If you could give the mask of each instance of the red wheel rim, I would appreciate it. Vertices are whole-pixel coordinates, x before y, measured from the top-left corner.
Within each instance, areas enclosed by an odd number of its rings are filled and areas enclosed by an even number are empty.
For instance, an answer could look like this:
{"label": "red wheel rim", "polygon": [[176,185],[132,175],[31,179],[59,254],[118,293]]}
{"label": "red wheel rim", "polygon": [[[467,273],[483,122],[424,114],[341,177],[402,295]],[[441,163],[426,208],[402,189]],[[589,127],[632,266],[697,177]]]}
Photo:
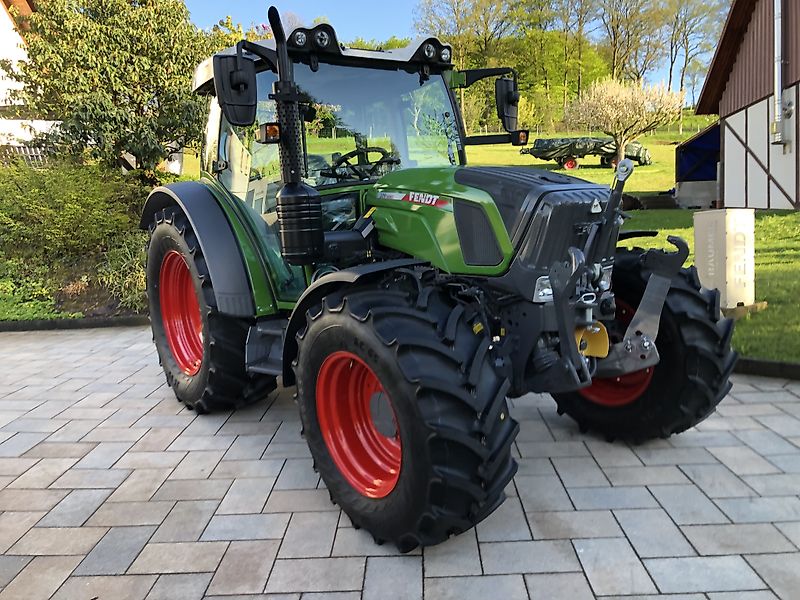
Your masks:
{"label": "red wheel rim", "polygon": [[576,169],[578,165],[577,160],[573,159],[575,158],[569,158],[571,159],[567,159],[564,163],[564,168],[567,170],[572,170]]}
{"label": "red wheel rim", "polygon": [[175,250],[171,250],[164,257],[160,267],[159,286],[159,298],[162,321],[170,351],[180,369],[187,375],[195,375],[200,369],[203,357],[203,331],[202,318],[191,272],[183,256]]}
{"label": "red wheel rim", "polygon": [[[650,385],[654,371],[653,366],[645,369],[617,377],[607,378],[596,378],[590,386],[579,390],[580,394],[587,399],[597,404],[609,407],[620,407],[628,405],[636,401]],[[635,309],[617,297],[615,318],[623,328],[627,328],[633,317]]]}
{"label": "red wheel rim", "polygon": [[[318,420],[321,432],[333,460],[340,472],[355,490],[368,498],[384,498],[396,487],[401,467],[401,445],[397,421],[391,401],[374,372],[356,354],[338,350],[327,357],[320,368],[316,388],[316,404]],[[384,394],[383,400],[391,407],[395,431],[394,437],[388,437],[378,430],[372,417],[371,404],[375,394]]]}

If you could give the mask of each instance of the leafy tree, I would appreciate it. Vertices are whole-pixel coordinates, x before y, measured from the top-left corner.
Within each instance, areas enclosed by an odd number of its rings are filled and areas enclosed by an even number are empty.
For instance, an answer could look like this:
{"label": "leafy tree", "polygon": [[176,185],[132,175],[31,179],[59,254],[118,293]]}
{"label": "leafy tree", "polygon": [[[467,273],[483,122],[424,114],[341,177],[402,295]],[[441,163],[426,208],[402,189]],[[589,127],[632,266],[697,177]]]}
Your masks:
{"label": "leafy tree", "polygon": [[140,168],[151,170],[173,151],[200,137],[205,111],[205,101],[191,93],[191,78],[196,66],[208,53],[208,39],[190,22],[187,9],[181,0],[49,0],[37,4],[38,10],[28,17],[18,19],[18,29],[27,46],[28,60],[14,68],[8,62],[2,66],[10,78],[24,84],[17,97],[32,115],[60,121],[46,140],[50,148],[61,153],[86,153],[109,164],[116,164],[125,151],[134,156]]}
{"label": "leafy tree", "polygon": [[618,161],[623,159],[625,146],[644,134],[671,123],[678,119],[683,105],[683,94],[673,92],[663,85],[644,86],[637,82],[625,82],[611,79],[596,82],[572,105],[567,118],[574,123],[600,130],[613,138],[616,144]]}

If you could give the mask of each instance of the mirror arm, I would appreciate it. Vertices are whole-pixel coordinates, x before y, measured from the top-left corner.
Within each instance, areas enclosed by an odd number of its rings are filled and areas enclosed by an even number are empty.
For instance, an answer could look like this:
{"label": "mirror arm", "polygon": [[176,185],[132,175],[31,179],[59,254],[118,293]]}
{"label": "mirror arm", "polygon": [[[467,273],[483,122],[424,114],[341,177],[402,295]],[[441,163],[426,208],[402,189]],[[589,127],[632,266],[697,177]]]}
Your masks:
{"label": "mirror arm", "polygon": [[465,88],[469,87],[478,81],[490,77],[511,74],[514,81],[517,82],[517,73],[512,67],[498,67],[494,68],[469,69],[462,71],[465,77],[463,85],[456,86],[456,88]]}

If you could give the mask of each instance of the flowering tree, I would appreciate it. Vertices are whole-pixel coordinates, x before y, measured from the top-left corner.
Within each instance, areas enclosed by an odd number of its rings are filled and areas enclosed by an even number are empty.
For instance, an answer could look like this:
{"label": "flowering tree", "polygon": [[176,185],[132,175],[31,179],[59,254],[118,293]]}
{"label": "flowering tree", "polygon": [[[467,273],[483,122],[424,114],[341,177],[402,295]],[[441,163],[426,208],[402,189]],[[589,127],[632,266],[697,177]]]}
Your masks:
{"label": "flowering tree", "polygon": [[633,82],[624,82],[611,79],[596,82],[577,100],[569,107],[567,118],[570,122],[593,129],[599,129],[614,139],[617,150],[617,160],[623,159],[625,146],[642,135],[673,122],[679,118],[683,103],[683,92],[671,92],[663,84],[651,86]]}

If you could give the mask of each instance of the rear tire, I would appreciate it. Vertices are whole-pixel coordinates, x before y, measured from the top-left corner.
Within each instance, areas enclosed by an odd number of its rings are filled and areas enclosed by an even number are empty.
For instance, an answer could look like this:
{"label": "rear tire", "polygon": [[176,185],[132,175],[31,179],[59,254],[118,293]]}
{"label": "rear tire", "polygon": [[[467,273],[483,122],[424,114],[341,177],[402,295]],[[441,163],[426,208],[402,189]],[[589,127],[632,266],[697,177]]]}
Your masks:
{"label": "rear tire", "polygon": [[[571,393],[554,395],[560,411],[568,414],[584,429],[596,430],[610,438],[624,438],[638,442],[682,432],[708,417],[732,387],[729,381],[737,356],[730,347],[734,321],[720,317],[719,291],[701,288],[695,267],[679,270],[673,278],[662,312],[656,346],[661,358],[651,374],[640,372],[613,379],[600,380],[588,388]],[[626,305],[635,310],[641,300],[650,272],[643,269],[640,259],[645,251],[618,249],[613,274],[613,289],[618,300],[618,319],[620,307]],[[626,326],[615,327],[623,333]]]}
{"label": "rear tire", "polygon": [[[518,468],[510,452],[519,426],[510,416],[505,398],[510,382],[498,372],[488,336],[468,307],[453,300],[430,282],[422,282],[431,272],[407,274],[405,282],[346,290],[327,296],[322,304],[309,312],[307,326],[298,336],[298,356],[295,364],[300,412],[306,438],[317,468],[334,501],[341,506],[355,526],[368,530],[378,543],[391,540],[402,552],[441,542],[478,524],[503,502],[505,488]],[[335,399],[331,389],[318,387],[329,381],[329,364],[349,355],[357,381],[363,381],[362,362],[376,378],[392,409],[395,446],[383,444],[386,451],[375,453],[395,470],[389,476],[384,468],[374,469],[369,461],[342,461],[334,433],[319,415],[331,411],[325,404]],[[348,397],[362,389],[354,383],[350,395],[338,394],[343,414],[353,415]],[[375,486],[353,485],[362,471],[367,472],[367,481],[374,479]],[[365,420],[356,428],[370,432],[374,426]],[[339,437],[355,439],[347,430]],[[361,447],[351,447],[351,453],[361,452]],[[393,459],[392,447],[400,447]]]}
{"label": "rear tire", "polygon": [[276,387],[276,378],[269,376],[248,377],[245,364],[245,347],[249,324],[246,320],[220,314],[217,310],[212,282],[198,241],[187,218],[178,207],[168,207],[155,215],[148,247],[147,272],[147,291],[153,337],[167,382],[172,388],[178,400],[199,413],[233,409],[264,397]]}

